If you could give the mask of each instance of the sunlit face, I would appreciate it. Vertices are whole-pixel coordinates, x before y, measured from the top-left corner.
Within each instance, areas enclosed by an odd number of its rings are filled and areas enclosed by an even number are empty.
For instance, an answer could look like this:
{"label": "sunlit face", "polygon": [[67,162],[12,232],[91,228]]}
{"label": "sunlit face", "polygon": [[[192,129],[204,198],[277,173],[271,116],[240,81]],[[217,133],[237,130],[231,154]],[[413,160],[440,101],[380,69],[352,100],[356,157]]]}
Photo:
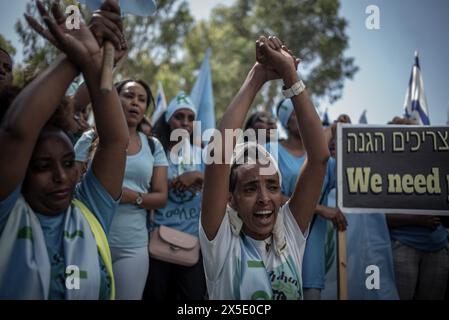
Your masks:
{"label": "sunlit face", "polygon": [[168,123],[170,127],[170,131],[172,131],[178,129],[183,129],[188,131],[190,136],[192,134],[193,130],[193,123],[195,119],[195,115],[193,111],[189,109],[178,109],[172,116],[169,120]]}
{"label": "sunlit face", "polygon": [[147,107],[147,103],[148,99],[147,94],[144,87],[140,84],[136,82],[127,82],[122,88],[119,94],[120,99],[125,115],[127,122],[129,127],[136,127],[142,120],[145,114]]}
{"label": "sunlit face", "polygon": [[65,211],[70,205],[76,184],[78,180],[78,172],[75,166],[75,155],[73,147],[67,135],[59,129],[53,128],[50,129],[46,128],[41,134],[33,153],[24,182],[22,192],[26,200],[33,210],[39,213],[47,215],[56,215]]}
{"label": "sunlit face", "polygon": [[238,213],[243,222],[243,231],[252,238],[258,240],[262,240],[268,238],[272,233],[282,200],[282,197],[278,174],[268,175],[260,175],[260,164],[243,164],[236,168],[237,180],[235,190],[230,196],[230,204]]}
{"label": "sunlit face", "polygon": [[12,82],[12,77],[13,63],[11,59],[5,52],[1,51],[0,52],[0,89],[4,88],[6,86],[10,85]]}

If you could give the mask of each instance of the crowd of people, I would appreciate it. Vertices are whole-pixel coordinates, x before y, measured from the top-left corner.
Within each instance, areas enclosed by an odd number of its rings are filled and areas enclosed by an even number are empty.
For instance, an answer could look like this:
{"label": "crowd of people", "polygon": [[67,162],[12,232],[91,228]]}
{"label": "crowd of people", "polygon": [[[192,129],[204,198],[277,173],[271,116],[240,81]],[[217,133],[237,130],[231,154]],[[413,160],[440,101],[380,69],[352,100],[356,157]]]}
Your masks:
{"label": "crowd of people", "polygon": [[[255,44],[255,60],[241,86],[218,123],[218,130],[209,143],[198,145],[193,140],[194,122],[198,116],[196,107],[187,93],[178,92],[153,127],[146,116],[155,103],[150,86],[142,79],[126,79],[115,84],[109,93],[100,89],[104,43],[109,40],[115,47],[115,62],[125,58],[127,49],[119,7],[114,1],[107,0],[94,14],[89,24],[82,22],[79,29],[67,30],[64,26],[64,17],[58,4],[54,3],[50,14],[40,2],[35,2],[46,27],[30,17],[26,17],[31,27],[61,51],[59,58],[21,89],[13,85],[13,60],[7,51],[0,48],[0,267],[0,299],[84,299],[167,300],[240,299],[320,300],[326,283],[326,234],[330,227],[344,232],[355,220],[341,212],[335,205],[336,173],[336,123],[352,123],[348,115],[341,115],[333,124],[324,128],[304,83],[297,71],[299,61],[276,36],[260,37]],[[389,228],[391,237],[385,240],[385,249],[393,258],[396,290],[400,299],[442,299],[448,295],[449,268],[448,228],[439,217],[388,213],[365,219]],[[263,110],[249,114],[254,99],[265,83],[279,79],[283,81],[285,99],[278,103],[276,117]],[[230,137],[224,131],[243,129],[267,133],[263,141]],[[72,92],[67,90],[80,74],[85,81]],[[276,132],[278,123],[286,131],[287,139],[279,140]],[[92,127],[86,123],[90,110],[96,122]],[[180,129],[187,133],[172,139]],[[395,118],[394,123],[406,124],[403,119]],[[205,161],[218,156],[220,161]]]}

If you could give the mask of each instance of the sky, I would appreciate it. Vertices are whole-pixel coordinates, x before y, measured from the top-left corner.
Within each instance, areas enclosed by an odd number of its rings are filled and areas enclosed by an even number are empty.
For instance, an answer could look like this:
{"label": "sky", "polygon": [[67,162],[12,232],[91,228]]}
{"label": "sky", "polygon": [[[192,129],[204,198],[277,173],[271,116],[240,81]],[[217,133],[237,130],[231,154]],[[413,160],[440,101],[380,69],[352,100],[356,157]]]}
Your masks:
{"label": "sky", "polygon": [[[346,80],[342,98],[333,104],[323,103],[319,106],[323,112],[327,107],[330,119],[335,119],[340,113],[348,113],[351,117],[356,124],[362,112],[366,109],[368,122],[374,124],[384,124],[394,117],[403,113],[403,105],[413,63],[415,49],[420,53],[420,61],[429,110],[431,125],[445,125],[448,120],[449,86],[449,0],[341,0],[340,16],[348,20],[349,25],[346,31],[349,38],[349,47],[344,54],[355,58],[355,64],[361,68],[352,80]],[[14,30],[14,24],[23,14],[27,0],[17,0],[13,1],[0,1],[0,33],[7,39],[12,41],[18,52],[14,58],[17,62],[22,60],[20,44]],[[227,5],[232,4],[234,0],[190,0],[191,12],[196,19],[207,19],[212,8],[219,4]],[[380,30],[368,30],[364,24],[369,15],[364,12],[370,4],[379,7]]]}

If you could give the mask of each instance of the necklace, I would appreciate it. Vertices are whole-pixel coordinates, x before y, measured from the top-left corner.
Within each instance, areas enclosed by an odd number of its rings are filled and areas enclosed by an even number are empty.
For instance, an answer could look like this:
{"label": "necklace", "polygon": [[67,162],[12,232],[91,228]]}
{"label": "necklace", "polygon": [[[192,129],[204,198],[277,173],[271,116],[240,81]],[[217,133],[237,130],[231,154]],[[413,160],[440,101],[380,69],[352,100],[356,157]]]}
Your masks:
{"label": "necklace", "polygon": [[268,238],[263,240],[265,243],[265,248],[267,252],[270,250],[272,243],[272,236],[271,236]]}

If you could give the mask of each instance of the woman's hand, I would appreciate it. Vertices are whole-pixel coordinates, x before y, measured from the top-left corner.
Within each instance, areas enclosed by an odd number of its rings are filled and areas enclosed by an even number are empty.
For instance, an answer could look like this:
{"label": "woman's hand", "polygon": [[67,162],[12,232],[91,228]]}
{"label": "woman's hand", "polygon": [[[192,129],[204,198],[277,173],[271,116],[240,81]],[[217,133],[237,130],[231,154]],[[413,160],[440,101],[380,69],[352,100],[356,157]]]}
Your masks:
{"label": "woman's hand", "polygon": [[117,65],[127,54],[128,46],[125,38],[123,35],[123,26],[120,12],[120,8],[115,1],[105,1],[99,10],[95,11],[89,24],[89,28],[99,43],[100,47],[103,47],[105,38],[114,40],[112,42],[116,48],[115,52],[114,65]]}
{"label": "woman's hand", "polygon": [[179,192],[193,191],[197,191],[201,189],[202,185],[202,176],[199,172],[195,171],[191,172],[187,172],[178,177],[172,181],[172,187]]}
{"label": "woman's hand", "polygon": [[[116,14],[120,12],[118,6],[111,1],[107,0],[102,6],[101,10],[95,13],[95,23],[92,29],[97,38],[93,35],[84,22],[80,21],[80,28],[68,30],[65,25],[66,17],[63,15],[57,2],[53,3],[51,10],[52,18],[40,1],[36,2],[38,10],[46,25],[49,30],[44,29],[35,19],[30,16],[25,16],[31,27],[58,48],[65,53],[70,60],[81,70],[89,66],[100,67],[102,62],[102,52],[99,44],[106,40],[111,41],[119,52],[123,53],[123,49],[127,46],[121,31],[121,25],[117,25]],[[114,20],[108,20],[108,17]]]}
{"label": "woman's hand", "polygon": [[256,42],[256,59],[258,63],[262,65],[265,69],[266,80],[268,81],[285,77],[287,73],[297,69],[300,60],[296,58],[293,54],[279,39],[274,36],[268,38],[261,36]]}
{"label": "woman's hand", "polygon": [[123,187],[122,190],[122,195],[120,203],[123,204],[127,204],[132,203],[130,204],[135,204],[136,200],[138,197],[138,192],[135,191],[128,188]]}
{"label": "woman's hand", "polygon": [[320,210],[317,211],[318,214],[324,218],[328,220],[331,220],[336,228],[340,231],[345,231],[347,226],[347,221],[343,213],[337,208],[333,208],[329,207],[321,206]]}

